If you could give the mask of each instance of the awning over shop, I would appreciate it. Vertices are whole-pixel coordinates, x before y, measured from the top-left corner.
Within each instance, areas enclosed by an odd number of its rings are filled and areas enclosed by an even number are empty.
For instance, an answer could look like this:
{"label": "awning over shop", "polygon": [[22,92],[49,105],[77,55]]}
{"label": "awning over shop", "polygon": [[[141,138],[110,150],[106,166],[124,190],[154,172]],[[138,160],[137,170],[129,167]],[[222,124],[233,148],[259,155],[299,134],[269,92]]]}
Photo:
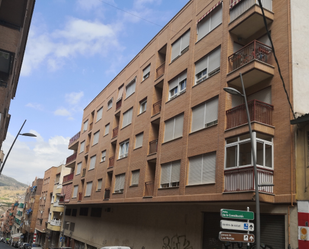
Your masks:
{"label": "awning over shop", "polygon": [[23,235],[23,233],[19,233],[11,235],[12,238],[20,238],[21,235]]}

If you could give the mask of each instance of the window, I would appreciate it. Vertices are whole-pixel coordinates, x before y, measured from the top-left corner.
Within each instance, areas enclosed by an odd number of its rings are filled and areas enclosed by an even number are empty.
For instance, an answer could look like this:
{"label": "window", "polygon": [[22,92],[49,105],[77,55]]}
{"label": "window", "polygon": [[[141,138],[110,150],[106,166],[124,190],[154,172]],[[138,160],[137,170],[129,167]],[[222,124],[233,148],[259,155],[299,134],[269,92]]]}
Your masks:
{"label": "window", "polygon": [[220,61],[221,49],[222,48],[218,47],[207,55],[195,63],[195,84],[199,84],[200,83],[212,75],[220,70]]}
{"label": "window", "polygon": [[186,89],[187,71],[186,71],[182,73],[169,82],[169,100],[179,95],[180,93],[185,91]]}
{"label": "window", "polygon": [[140,170],[134,170],[136,171],[132,171],[131,184],[131,186],[136,185],[138,185],[139,181],[139,178]]}
{"label": "window", "polygon": [[215,179],[216,159],[216,152],[211,152],[213,153],[209,153],[189,158],[189,170],[188,185],[203,184],[215,183]]}
{"label": "window", "polygon": [[133,108],[130,109],[124,113],[123,114],[122,128],[130,124],[131,124],[132,120],[132,118]]}
{"label": "window", "polygon": [[11,68],[12,63],[13,65],[13,57],[14,57],[12,53],[2,50],[0,50],[0,72],[7,73],[5,74],[10,74]]}
{"label": "window", "polygon": [[77,209],[72,209],[72,216],[75,217],[76,217],[77,213]]}
{"label": "window", "polygon": [[[246,134],[238,137],[234,137],[226,139],[226,147],[225,164],[225,168],[228,169],[232,168],[253,166],[250,135]],[[273,168],[273,144],[271,136],[255,132],[253,132],[253,143],[255,144],[256,162],[257,166],[269,168]]]}
{"label": "window", "polygon": [[166,121],[165,122],[164,142],[169,141],[176,138],[181,137],[183,133],[183,122],[184,114],[180,114],[182,115],[179,115]]}
{"label": "window", "polygon": [[177,187],[179,186],[180,170],[180,161],[175,161],[170,163],[164,164],[161,167],[161,188]]}
{"label": "window", "polygon": [[118,94],[117,98],[116,103],[122,99],[123,93],[123,83],[118,89]]}
{"label": "window", "polygon": [[135,92],[135,88],[136,82],[135,84],[136,80],[136,76],[126,87],[126,98],[127,98]]}
{"label": "window", "polygon": [[70,231],[74,232],[75,227],[75,223],[71,222],[70,225]]}
{"label": "window", "polygon": [[71,212],[72,210],[67,208],[65,211],[65,215],[67,216],[71,216]]}
{"label": "window", "polygon": [[192,109],[192,121],[191,130],[192,132],[217,124],[218,120],[218,97],[216,97],[199,105],[193,108]]}
{"label": "window", "polygon": [[96,131],[98,132],[94,133],[93,141],[93,145],[97,144],[99,140],[99,135],[100,131]]}
{"label": "window", "polygon": [[104,136],[108,134],[109,132],[109,128],[110,124],[108,123],[105,127],[105,129]]}
{"label": "window", "polygon": [[94,169],[95,168],[96,158],[96,154],[94,157],[93,155],[90,159],[90,163],[89,170]]}
{"label": "window", "polygon": [[221,4],[214,9],[207,15],[198,20],[197,29],[197,40],[199,40],[201,39],[215,28],[222,23],[222,6]]}
{"label": "window", "polygon": [[123,193],[125,181],[125,174],[119,174],[121,175],[116,175],[115,178],[115,182],[114,193]]}
{"label": "window", "polygon": [[92,186],[92,182],[88,182],[86,186],[86,191],[85,196],[91,196]]}
{"label": "window", "polygon": [[82,162],[80,162],[77,164],[76,175],[78,175],[82,172],[81,171]]}
{"label": "window", "polygon": [[90,216],[93,217],[101,217],[102,209],[103,208],[91,208],[91,212]]}
{"label": "window", "polygon": [[105,162],[106,158],[106,150],[102,151],[101,157],[101,161],[99,162]]}
{"label": "window", "polygon": [[78,189],[78,185],[75,185],[73,190],[73,194],[72,198],[76,198],[77,196]]}
{"label": "window", "polygon": [[112,108],[113,98],[111,98],[108,102],[108,109]]}
{"label": "window", "polygon": [[83,127],[83,131],[87,131],[88,127],[88,121],[89,120],[85,121]]}
{"label": "window", "polygon": [[96,122],[102,119],[102,117],[103,107],[101,107],[97,112]]}
{"label": "window", "polygon": [[119,153],[119,159],[123,158],[128,156],[129,140],[126,141],[120,144]]}
{"label": "window", "polygon": [[142,147],[143,141],[143,133],[138,134],[136,135],[135,144],[135,149],[138,148]]}
{"label": "window", "polygon": [[180,37],[177,41],[172,44],[172,51],[171,58],[171,62],[174,61],[174,60],[185,52],[186,52],[189,46],[190,36],[190,30],[187,31],[187,32]]}
{"label": "window", "polygon": [[80,148],[80,153],[84,151],[85,141],[83,141],[82,143],[81,141]]}
{"label": "window", "polygon": [[79,214],[81,216],[88,216],[88,208],[82,208],[81,206]]}
{"label": "window", "polygon": [[64,224],[64,229],[67,230],[69,229],[70,222],[65,221]]}
{"label": "window", "polygon": [[98,179],[97,186],[97,191],[100,191],[102,187],[102,179]]}
{"label": "window", "polygon": [[147,103],[147,98],[146,98],[140,101],[140,113],[139,111],[140,114],[146,111]]}
{"label": "window", "polygon": [[143,80],[147,79],[150,75],[150,63],[143,71],[143,79],[141,80]]}

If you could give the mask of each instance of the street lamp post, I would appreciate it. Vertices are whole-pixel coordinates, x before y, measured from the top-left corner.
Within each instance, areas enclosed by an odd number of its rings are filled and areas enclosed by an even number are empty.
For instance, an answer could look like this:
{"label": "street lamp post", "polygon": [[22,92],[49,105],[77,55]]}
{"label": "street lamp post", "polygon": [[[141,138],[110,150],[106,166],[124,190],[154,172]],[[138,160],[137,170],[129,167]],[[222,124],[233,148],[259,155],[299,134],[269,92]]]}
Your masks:
{"label": "street lamp post", "polygon": [[23,127],[26,122],[26,120],[25,120],[20,129],[13,142],[9,150],[1,167],[0,172],[0,176],[5,165],[6,161],[7,160],[12,149],[19,135],[32,137],[36,137],[36,135],[31,133],[20,133]]}
{"label": "street lamp post", "polygon": [[252,132],[250,115],[249,112],[248,106],[245,89],[243,81],[242,75],[240,72],[240,77],[243,91],[243,95],[237,90],[233,88],[229,87],[225,87],[224,90],[229,93],[235,95],[242,96],[244,99],[246,110],[249,129],[250,134],[251,146],[251,151],[253,160],[254,172],[255,190],[256,210],[256,248],[260,249],[260,209],[259,194],[258,187],[259,187],[258,183],[258,179],[256,161],[256,156],[255,149]]}

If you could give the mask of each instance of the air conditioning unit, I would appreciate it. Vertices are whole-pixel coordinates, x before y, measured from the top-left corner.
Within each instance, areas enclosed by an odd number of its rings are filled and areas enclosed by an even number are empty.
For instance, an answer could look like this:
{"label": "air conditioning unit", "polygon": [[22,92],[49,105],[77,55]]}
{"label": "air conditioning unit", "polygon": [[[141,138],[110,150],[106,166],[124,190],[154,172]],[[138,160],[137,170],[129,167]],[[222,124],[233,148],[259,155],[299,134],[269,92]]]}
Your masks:
{"label": "air conditioning unit", "polygon": [[42,198],[45,200],[46,200],[46,197]]}
{"label": "air conditioning unit", "polygon": [[41,200],[42,198],[43,197],[38,198]]}

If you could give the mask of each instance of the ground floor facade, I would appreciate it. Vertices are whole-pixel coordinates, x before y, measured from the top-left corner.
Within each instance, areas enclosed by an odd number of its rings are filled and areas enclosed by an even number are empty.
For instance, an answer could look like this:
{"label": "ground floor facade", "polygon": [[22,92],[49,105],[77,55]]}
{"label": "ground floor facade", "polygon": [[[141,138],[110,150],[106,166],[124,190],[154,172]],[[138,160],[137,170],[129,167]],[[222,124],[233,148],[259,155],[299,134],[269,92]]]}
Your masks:
{"label": "ground floor facade", "polygon": [[[204,249],[219,249],[224,248],[223,243],[218,238],[219,232],[225,230],[220,228],[220,209],[224,209],[247,210],[247,206],[251,211],[255,211],[255,202],[223,202],[221,203],[182,203],[133,204],[89,205],[68,205],[66,213],[64,229],[65,245],[70,246],[75,249],[86,249],[100,248],[104,246],[117,246],[122,245],[134,248],[153,249],[151,248]],[[298,248],[297,231],[297,206],[285,204],[279,205],[261,203],[261,242],[272,246],[279,249],[288,248]],[[246,248],[245,244],[242,248]]]}

